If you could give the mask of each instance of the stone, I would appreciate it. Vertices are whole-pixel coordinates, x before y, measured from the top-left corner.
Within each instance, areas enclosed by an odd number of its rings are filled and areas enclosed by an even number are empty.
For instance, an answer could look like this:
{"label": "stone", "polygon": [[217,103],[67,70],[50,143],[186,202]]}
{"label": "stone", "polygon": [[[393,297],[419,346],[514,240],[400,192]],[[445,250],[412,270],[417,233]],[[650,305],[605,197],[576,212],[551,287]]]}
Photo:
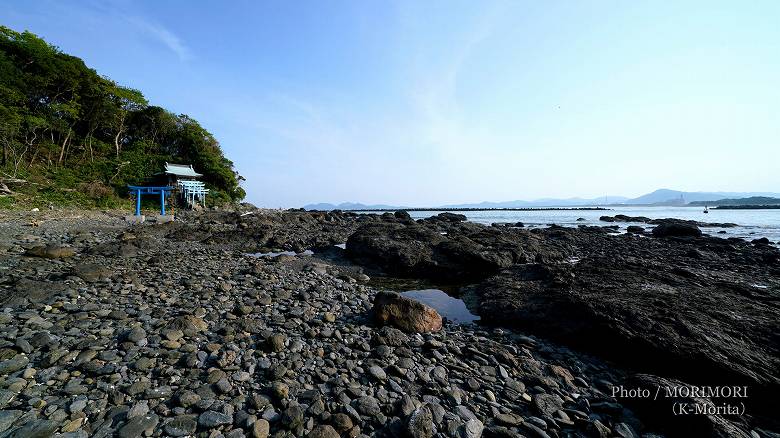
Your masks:
{"label": "stone", "polygon": [[165,424],[164,430],[168,435],[176,437],[181,437],[194,435],[198,425],[197,418],[195,415],[179,415],[174,418]]}
{"label": "stone", "polygon": [[381,324],[390,324],[408,332],[434,332],[440,330],[442,326],[442,318],[436,310],[422,303],[400,295],[394,292],[383,292],[378,293],[375,298],[373,309],[374,318]]}
{"label": "stone", "polygon": [[121,438],[134,438],[143,436],[145,434],[151,434],[154,429],[157,425],[159,421],[159,417],[155,414],[146,415],[135,417],[131,419],[123,426],[119,430],[117,436]]}
{"label": "stone", "polygon": [[499,413],[494,416],[496,422],[504,425],[511,426],[518,426],[524,422],[521,416],[511,413]]}
{"label": "stone", "polygon": [[49,420],[31,420],[16,428],[8,431],[4,438],[49,438],[56,432],[59,427],[59,423]]}
{"label": "stone", "polygon": [[543,394],[534,394],[532,403],[537,412],[548,417],[552,417],[555,412],[563,409],[563,402],[558,395],[542,393]]}
{"label": "stone", "polygon": [[270,336],[267,341],[270,349],[274,352],[280,352],[284,350],[287,339],[286,335],[282,334],[275,334]]}
{"label": "stone", "polygon": [[373,397],[369,396],[365,396],[357,399],[353,401],[353,407],[360,413],[372,417],[374,417],[381,414],[381,408],[377,399]]}
{"label": "stone", "polygon": [[288,408],[283,412],[281,421],[284,425],[293,430],[303,426],[304,412],[300,406],[296,405]]}
{"label": "stone", "polygon": [[334,427],[337,431],[342,433],[347,431],[353,428],[353,423],[352,419],[348,414],[338,413],[333,415],[331,420]]}
{"label": "stone", "polygon": [[60,430],[64,433],[69,433],[74,432],[81,428],[83,424],[85,419],[84,417],[80,417],[73,420],[69,421],[62,426]]}
{"label": "stone", "polygon": [[146,415],[149,411],[149,407],[147,401],[143,401],[137,403],[133,405],[127,413],[127,418],[130,419],[135,417],[142,416]]}
{"label": "stone", "polygon": [[208,325],[202,318],[191,315],[185,315],[174,318],[173,321],[166,328],[170,330],[179,330],[186,335],[189,334],[196,334],[208,330]]}
{"label": "stone", "polygon": [[407,425],[407,432],[410,437],[415,438],[432,438],[434,433],[433,415],[427,406],[422,406],[413,412],[409,418]]}
{"label": "stone", "polygon": [[0,362],[0,376],[14,373],[26,367],[29,363],[29,358],[25,355],[21,354],[17,354],[11,358]]}
{"label": "stone", "polygon": [[378,381],[383,381],[387,380],[387,376],[384,370],[380,367],[376,365],[373,365],[369,367],[368,372],[371,376],[372,377]]}
{"label": "stone", "polygon": [[9,429],[14,422],[23,414],[23,411],[17,410],[0,410],[0,433],[1,433]]}
{"label": "stone", "polygon": [[268,421],[264,419],[257,419],[252,425],[252,434],[253,438],[265,438],[269,436],[270,432],[270,425]]}
{"label": "stone", "polygon": [[86,263],[84,264],[77,264],[73,269],[73,274],[79,277],[88,283],[93,283],[107,279],[112,275],[112,271],[106,267],[102,265],[94,263]]}
{"label": "stone", "polygon": [[339,438],[340,436],[338,432],[332,426],[328,425],[319,425],[314,427],[308,435],[309,438]]}
{"label": "stone", "polygon": [[289,386],[282,382],[274,382],[272,385],[272,391],[274,395],[277,398],[281,400],[287,399],[289,395]]}
{"label": "stone", "polygon": [[232,415],[228,415],[224,413],[210,410],[204,412],[199,416],[198,420],[198,424],[206,428],[213,428],[221,425],[232,424],[233,420]]}
{"label": "stone", "polygon": [[481,437],[484,429],[483,423],[477,419],[473,419],[466,421],[466,423],[459,427],[457,433],[460,438],[477,438]]}

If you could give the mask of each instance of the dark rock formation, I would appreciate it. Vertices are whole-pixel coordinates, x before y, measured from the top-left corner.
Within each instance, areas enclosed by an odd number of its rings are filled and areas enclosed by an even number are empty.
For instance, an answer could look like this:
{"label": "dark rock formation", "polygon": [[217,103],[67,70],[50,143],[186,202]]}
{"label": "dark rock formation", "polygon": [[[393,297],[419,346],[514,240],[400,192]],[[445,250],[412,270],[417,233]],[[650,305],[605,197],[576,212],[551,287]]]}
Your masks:
{"label": "dark rock formation", "polygon": [[774,246],[749,243],[741,239],[724,239],[702,236],[694,224],[666,220],[657,227],[654,236],[701,236],[694,238],[640,238],[632,234],[612,235],[601,227],[564,228],[559,226],[528,231],[502,227],[488,227],[470,223],[450,224],[444,228],[438,221],[419,221],[414,224],[383,222],[361,226],[348,240],[348,253],[356,261],[383,269],[395,275],[431,279],[461,279],[477,284],[466,291],[483,323],[506,327],[513,327],[570,345],[645,371],[682,379],[695,384],[748,384],[756,397],[749,401],[753,409],[765,411],[772,392],[780,390],[780,352],[776,327],[780,286],[780,252]]}
{"label": "dark rock formation", "polygon": [[601,216],[599,219],[604,222],[631,222],[644,223],[656,225],[667,223],[683,223],[701,227],[722,228],[730,228],[739,226],[738,224],[732,223],[717,223],[703,222],[673,218],[667,218],[653,219],[643,216],[629,216],[621,214],[613,216]]}
{"label": "dark rock formation", "polygon": [[687,236],[698,237],[702,235],[702,233],[698,226],[692,224],[680,222],[666,222],[668,223],[663,223],[657,226],[652,230],[652,234],[657,237],[680,237]]}
{"label": "dark rock formation", "polygon": [[566,259],[566,253],[534,232],[516,229],[489,227],[467,222],[456,222],[428,219],[409,224],[392,221],[373,222],[362,226],[347,240],[347,256],[361,264],[373,266],[393,275],[403,277],[416,277],[452,281],[462,281],[484,278],[512,265],[537,261],[560,261]]}

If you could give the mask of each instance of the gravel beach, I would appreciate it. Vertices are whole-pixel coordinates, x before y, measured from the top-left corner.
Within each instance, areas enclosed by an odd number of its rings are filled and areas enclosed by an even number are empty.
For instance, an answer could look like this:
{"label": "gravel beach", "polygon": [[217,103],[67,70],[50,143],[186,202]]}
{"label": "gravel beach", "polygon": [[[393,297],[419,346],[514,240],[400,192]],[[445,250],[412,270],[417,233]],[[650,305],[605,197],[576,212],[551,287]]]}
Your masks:
{"label": "gravel beach", "polygon": [[[373,267],[320,258],[317,253],[347,241],[359,227],[383,219],[343,214],[252,210],[185,214],[170,224],[127,225],[119,212],[54,211],[32,213],[0,212],[0,437],[126,437],[161,436],[236,437],[294,436],[503,437],[775,436],[755,424],[750,416],[701,415],[668,429],[654,421],[654,414],[613,395],[617,384],[671,385],[676,380],[632,372],[627,368],[510,327],[445,324],[437,331],[418,333],[375,322],[372,310],[378,289],[367,284]],[[255,257],[249,252],[314,249],[315,256]]]}

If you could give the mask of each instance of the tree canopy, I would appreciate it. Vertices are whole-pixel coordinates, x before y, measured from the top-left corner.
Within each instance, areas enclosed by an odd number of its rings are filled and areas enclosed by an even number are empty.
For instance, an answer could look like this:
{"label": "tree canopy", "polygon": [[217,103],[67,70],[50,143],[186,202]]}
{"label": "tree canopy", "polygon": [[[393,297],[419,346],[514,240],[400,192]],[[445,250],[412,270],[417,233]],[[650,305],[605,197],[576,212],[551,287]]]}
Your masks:
{"label": "tree canopy", "polygon": [[217,140],[195,120],[186,115],[176,115],[160,107],[151,105],[140,91],[120,85],[85,65],[80,58],[66,54],[30,32],[18,32],[0,25],[0,173],[0,177],[12,179],[24,178],[34,183],[35,191],[57,193],[66,197],[69,192],[97,200],[125,196],[127,184],[140,184],[151,175],[162,170],[164,162],[192,164],[210,189],[213,202],[236,202],[246,195],[239,185],[241,178],[233,168],[233,163],[225,157]]}

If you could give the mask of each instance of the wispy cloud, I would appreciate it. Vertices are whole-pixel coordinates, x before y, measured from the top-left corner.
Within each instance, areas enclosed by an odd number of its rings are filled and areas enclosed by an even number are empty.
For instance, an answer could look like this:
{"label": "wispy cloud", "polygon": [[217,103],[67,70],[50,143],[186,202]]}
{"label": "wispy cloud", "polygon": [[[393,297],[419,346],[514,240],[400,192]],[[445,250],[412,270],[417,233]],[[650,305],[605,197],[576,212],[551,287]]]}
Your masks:
{"label": "wispy cloud", "polygon": [[147,36],[157,41],[162,44],[177,55],[180,60],[185,61],[192,59],[192,52],[182,41],[178,36],[164,26],[149,20],[136,16],[131,17],[127,17],[126,20]]}
{"label": "wispy cloud", "polygon": [[489,146],[484,138],[474,138],[475,134],[469,129],[470,125],[464,122],[458,97],[459,78],[463,69],[479,46],[492,35],[505,5],[501,3],[492,3],[490,7],[472,21],[471,26],[453,33],[452,44],[442,50],[448,55],[437,63],[432,63],[429,56],[422,53],[417,55],[418,69],[417,81],[410,90],[411,99],[419,115],[419,128],[424,139],[443,156],[457,156],[464,157],[464,163],[474,163],[471,159],[474,144],[480,144],[482,148]]}

